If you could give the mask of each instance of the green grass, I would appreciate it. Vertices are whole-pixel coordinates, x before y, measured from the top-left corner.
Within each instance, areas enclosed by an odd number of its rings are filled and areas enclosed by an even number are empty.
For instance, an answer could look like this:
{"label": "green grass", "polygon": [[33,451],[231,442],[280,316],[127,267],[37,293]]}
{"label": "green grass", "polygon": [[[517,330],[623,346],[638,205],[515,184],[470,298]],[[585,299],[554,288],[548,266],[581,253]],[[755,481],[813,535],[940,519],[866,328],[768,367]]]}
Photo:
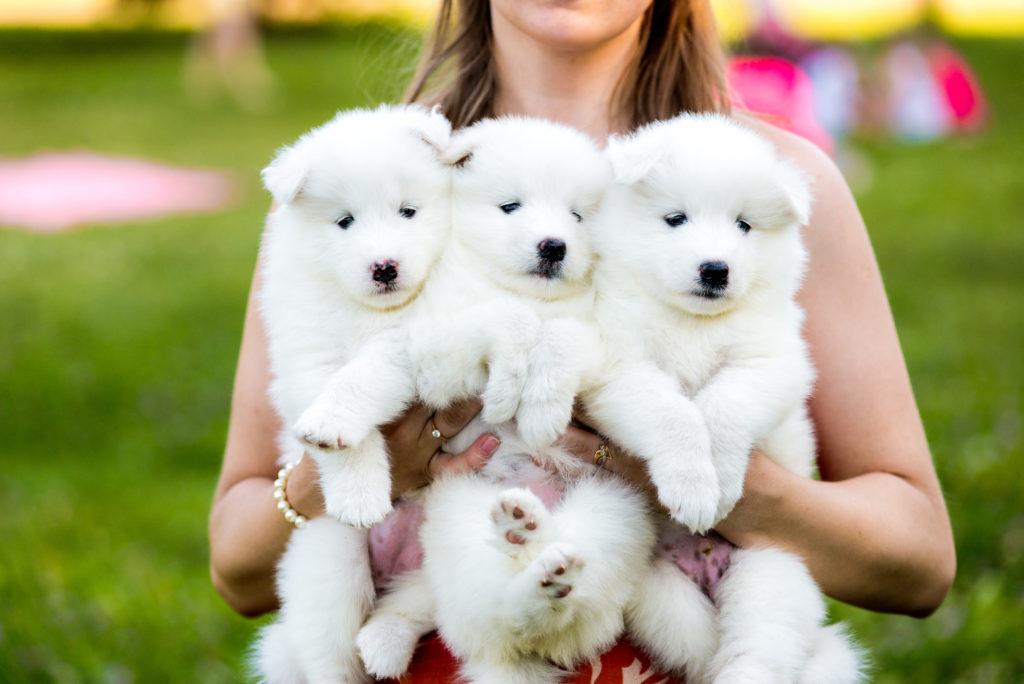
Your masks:
{"label": "green grass", "polygon": [[[0,519],[0,682],[237,681],[255,624],[230,613],[207,579],[206,517],[223,447],[233,373],[247,290],[267,202],[257,176],[276,148],[339,109],[395,97],[406,77],[417,37],[391,27],[361,27],[274,32],[267,39],[268,58],[278,78],[278,100],[265,113],[244,113],[225,100],[200,105],[185,98],[180,82],[186,35],[146,33],[76,34],[4,32],[0,41],[0,157],[79,148],[228,170],[239,178],[239,202],[232,211],[47,235],[0,229],[0,496],[5,510]],[[876,245],[915,388],[956,529],[960,569],[951,597],[935,617],[920,621],[835,606],[873,653],[880,682],[1024,682],[1024,537],[1022,415],[1024,408],[1024,230],[1024,98],[1018,84],[1024,42],[969,42],[962,46],[990,93],[995,120],[989,130],[975,138],[914,146],[868,143],[859,146],[873,169],[874,183],[857,196]]]}
{"label": "green grass", "polygon": [[922,146],[871,146],[867,150],[876,175],[871,188],[858,197],[874,241],[932,450],[954,524],[958,553],[958,576],[950,596],[937,614],[924,622],[874,615],[842,606],[836,613],[851,619],[862,639],[876,655],[879,682],[1024,682],[1024,655],[1018,637],[1024,633],[1024,538],[1022,412],[1024,404],[1024,236],[1021,217],[1024,206],[1024,96],[1014,84],[1024,42],[976,42],[961,46],[989,92],[993,113],[992,126],[979,137]]}

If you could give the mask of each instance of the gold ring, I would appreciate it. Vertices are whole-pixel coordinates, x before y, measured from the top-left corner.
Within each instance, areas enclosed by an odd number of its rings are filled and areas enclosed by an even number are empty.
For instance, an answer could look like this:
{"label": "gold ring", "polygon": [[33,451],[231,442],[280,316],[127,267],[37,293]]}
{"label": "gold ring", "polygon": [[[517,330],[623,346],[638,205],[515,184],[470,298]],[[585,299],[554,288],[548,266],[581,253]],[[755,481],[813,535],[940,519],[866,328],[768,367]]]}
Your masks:
{"label": "gold ring", "polygon": [[601,443],[594,452],[594,463],[600,467],[605,467],[606,463],[611,460],[613,457],[610,450],[606,444]]}
{"label": "gold ring", "polygon": [[443,435],[437,427],[433,416],[431,416],[429,420],[430,425],[431,429],[431,436],[442,441],[446,441],[450,438]]}

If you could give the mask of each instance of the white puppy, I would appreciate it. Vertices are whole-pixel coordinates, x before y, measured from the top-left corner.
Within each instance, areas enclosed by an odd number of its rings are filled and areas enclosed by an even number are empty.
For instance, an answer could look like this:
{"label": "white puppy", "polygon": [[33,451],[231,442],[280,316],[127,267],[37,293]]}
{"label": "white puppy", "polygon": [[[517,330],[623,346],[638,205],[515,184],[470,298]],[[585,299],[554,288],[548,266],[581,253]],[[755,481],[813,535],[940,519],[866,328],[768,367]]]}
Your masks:
{"label": "white puppy", "polygon": [[[368,670],[378,676],[400,676],[406,669],[420,635],[436,626],[449,648],[463,662],[462,673],[471,683],[534,684],[558,680],[560,669],[602,652],[622,631],[624,608],[649,564],[654,529],[642,497],[612,478],[576,475],[561,501],[549,507],[542,501],[558,482],[528,458],[528,452],[565,473],[579,472],[579,462],[549,444],[567,424],[584,366],[597,364],[593,337],[577,338],[593,307],[593,258],[588,227],[611,174],[602,155],[584,134],[549,122],[511,118],[481,122],[454,137],[448,158],[458,165],[454,175],[453,236],[438,273],[423,296],[429,328],[412,340],[421,396],[436,405],[486,383],[484,417],[500,424],[472,424],[448,445],[459,451],[484,429],[500,434],[503,446],[479,475],[449,477],[435,482],[426,492],[422,569],[405,574],[381,601],[357,640]],[[516,340],[504,351],[488,338],[494,321],[525,305],[543,324],[538,331],[520,311],[513,316]],[[473,347],[490,349],[491,366],[480,366],[481,353],[468,353]]]}
{"label": "white puppy", "polygon": [[[644,412],[648,406],[693,406],[678,413],[694,420],[695,434],[707,427],[718,498],[710,523],[725,516],[741,494],[750,450],[756,447],[790,470],[808,478],[814,470],[815,441],[805,404],[815,377],[801,329],[803,314],[795,300],[807,259],[799,229],[809,219],[810,197],[807,181],[794,165],[778,158],[770,142],[724,116],[686,115],[644,128],[630,138],[612,138],[607,149],[617,178],[603,207],[596,240],[602,259],[596,316],[617,368],[641,369],[614,376],[606,385],[586,394],[587,408],[601,429],[628,447],[672,454],[680,451],[677,428],[655,423]],[[800,558],[775,549],[736,550],[716,594],[720,642],[711,663],[680,663],[676,615],[656,616],[667,597],[644,586],[631,607],[631,624],[638,639],[668,668],[706,671],[718,682],[850,682],[858,680],[859,659],[838,628],[822,628],[826,606]],[[661,489],[660,473],[651,468],[652,478]]]}
{"label": "white puppy", "polygon": [[[279,441],[284,460],[295,460],[306,448],[317,460],[328,511],[336,516],[352,505],[373,517],[390,508],[389,469],[382,437],[373,428],[393,418],[414,395],[413,377],[401,349],[405,327],[414,315],[417,298],[435,267],[450,228],[450,171],[438,155],[447,143],[451,127],[441,114],[415,106],[346,111],[283,150],[262,173],[277,205],[270,215],[262,249],[264,281],[259,300],[267,331],[271,374],[270,397],[285,426]],[[325,517],[295,531],[278,571],[278,588],[282,606],[278,622],[267,630],[258,648],[259,667],[268,681],[349,682],[365,678],[354,647],[354,637],[373,601],[365,532]],[[348,380],[346,402],[331,401],[339,389],[332,383],[339,374]],[[360,426],[362,435],[338,434],[338,424]],[[375,477],[368,497],[354,484]],[[317,399],[329,411],[305,415]],[[389,388],[387,402],[377,396],[379,387]],[[359,393],[365,378],[374,391]]]}

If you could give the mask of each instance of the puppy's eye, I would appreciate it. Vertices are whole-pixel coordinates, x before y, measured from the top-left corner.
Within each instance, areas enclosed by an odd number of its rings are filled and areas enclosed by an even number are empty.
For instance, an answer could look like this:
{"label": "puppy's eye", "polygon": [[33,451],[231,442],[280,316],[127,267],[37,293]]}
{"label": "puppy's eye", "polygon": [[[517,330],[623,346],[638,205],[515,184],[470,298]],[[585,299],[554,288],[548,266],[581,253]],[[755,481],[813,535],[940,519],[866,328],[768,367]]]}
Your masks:
{"label": "puppy's eye", "polygon": [[669,227],[678,227],[688,222],[688,217],[682,213],[677,212],[665,216],[664,220]]}
{"label": "puppy's eye", "polygon": [[400,216],[407,219],[410,219],[416,215],[417,209],[412,206],[407,205],[402,207],[399,211]]}
{"label": "puppy's eye", "polygon": [[571,213],[574,218],[575,218],[577,222],[582,222],[583,218],[580,212],[576,211],[577,210],[572,210]]}
{"label": "puppy's eye", "polygon": [[522,205],[518,202],[512,201],[499,205],[499,207],[505,214],[510,214],[519,209]]}
{"label": "puppy's eye", "polygon": [[751,229],[750,223],[746,220],[742,218],[738,218],[736,221],[736,224],[740,229],[743,233],[748,233]]}
{"label": "puppy's eye", "polygon": [[353,224],[355,220],[353,216],[349,215],[345,215],[335,221],[336,225],[343,229],[347,229]]}

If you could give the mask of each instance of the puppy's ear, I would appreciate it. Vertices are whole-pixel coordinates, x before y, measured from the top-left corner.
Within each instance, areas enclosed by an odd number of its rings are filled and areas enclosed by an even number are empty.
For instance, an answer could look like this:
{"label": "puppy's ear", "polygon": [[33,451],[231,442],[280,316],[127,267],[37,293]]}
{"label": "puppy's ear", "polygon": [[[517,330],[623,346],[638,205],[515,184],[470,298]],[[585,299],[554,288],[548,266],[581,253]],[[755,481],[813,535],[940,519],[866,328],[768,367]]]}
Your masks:
{"label": "puppy's ear", "polygon": [[261,173],[264,185],[271,194],[278,205],[288,204],[296,198],[305,182],[308,169],[305,156],[299,148],[301,142],[291,146],[282,148],[274,159]]}
{"label": "puppy's ear", "polygon": [[659,146],[650,144],[650,136],[639,137],[633,136],[626,137],[613,135],[608,138],[605,153],[611,165],[615,182],[626,185],[632,185],[643,179],[657,163],[660,157]]}
{"label": "puppy's ear", "polygon": [[807,225],[810,219],[812,200],[812,193],[810,180],[804,172],[789,160],[781,160],[776,171],[775,180],[787,206],[787,212],[792,223],[799,225]]}
{"label": "puppy's ear", "polygon": [[479,141],[479,132],[475,126],[461,130],[453,135],[447,148],[442,155],[442,162],[451,166],[460,168],[470,161]]}
{"label": "puppy's ear", "polygon": [[441,112],[440,106],[436,105],[431,110],[423,112],[417,119],[414,125],[414,131],[419,135],[420,139],[431,147],[439,157],[444,155],[449,145],[451,134],[451,124]]}

